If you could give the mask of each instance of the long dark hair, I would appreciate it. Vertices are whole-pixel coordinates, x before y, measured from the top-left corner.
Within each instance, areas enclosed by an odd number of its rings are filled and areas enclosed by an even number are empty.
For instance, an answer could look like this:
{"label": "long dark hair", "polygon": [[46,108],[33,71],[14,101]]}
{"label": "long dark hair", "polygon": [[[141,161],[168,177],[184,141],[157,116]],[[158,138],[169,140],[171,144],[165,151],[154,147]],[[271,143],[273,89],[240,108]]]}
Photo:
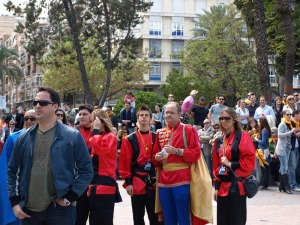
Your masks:
{"label": "long dark hair", "polygon": [[265,117],[261,117],[260,119],[259,117],[259,132],[261,137],[262,133],[262,130],[265,129],[268,131],[268,137],[271,137],[271,130],[267,120]]}
{"label": "long dark hair", "polygon": [[[242,128],[237,116],[237,114],[235,110],[232,108],[228,107],[226,108],[222,111],[220,115],[221,115],[225,112],[235,121],[234,124],[234,129],[235,131],[239,130],[242,131]],[[223,128],[222,123],[220,123],[220,127],[223,133],[226,133],[225,129]]]}
{"label": "long dark hair", "polygon": [[62,109],[58,109],[56,113],[59,112],[61,112],[63,115],[62,122],[63,124],[67,124],[66,114],[65,113]]}

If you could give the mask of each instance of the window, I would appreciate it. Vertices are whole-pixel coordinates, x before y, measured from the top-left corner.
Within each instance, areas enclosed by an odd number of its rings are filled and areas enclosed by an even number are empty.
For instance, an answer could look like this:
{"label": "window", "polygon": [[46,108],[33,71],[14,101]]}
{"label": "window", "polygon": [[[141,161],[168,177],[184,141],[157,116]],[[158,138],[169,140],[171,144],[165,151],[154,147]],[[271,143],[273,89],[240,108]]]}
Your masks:
{"label": "window", "polygon": [[229,0],[218,0],[217,3],[217,4],[221,4],[228,5],[230,3]]}
{"label": "window", "polygon": [[183,69],[182,65],[178,62],[173,62],[171,66],[173,66],[171,67],[180,71],[183,71]]}
{"label": "window", "polygon": [[150,12],[161,12],[162,10],[162,2],[161,4],[162,0],[153,0],[150,2],[153,2],[153,4],[151,8],[150,7]]}
{"label": "window", "polygon": [[154,39],[150,39],[149,42],[149,51],[150,53],[149,58],[161,58],[161,49],[162,41],[160,40]]}
{"label": "window", "polygon": [[183,32],[184,18],[182,17],[172,17],[172,35],[175,36],[183,36]]}
{"label": "window", "polygon": [[149,35],[161,35],[162,25],[161,27],[162,23],[162,17],[160,17],[150,16],[149,19]]}
{"label": "window", "polygon": [[195,0],[195,14],[204,14],[204,11],[202,10],[206,10],[207,6],[207,1],[205,0]]}
{"label": "window", "polygon": [[150,67],[149,80],[152,81],[161,81],[161,64],[157,63],[152,63],[152,65]]}
{"label": "window", "polygon": [[273,83],[277,83],[277,79],[275,69],[273,66],[269,66],[268,70],[269,68],[269,73],[270,83],[272,84]]}
{"label": "window", "polygon": [[172,40],[172,51],[173,55],[175,52],[175,54],[178,53],[183,50],[184,46],[184,41],[182,40]]}
{"label": "window", "polygon": [[175,13],[184,13],[184,0],[172,0],[172,12]]}

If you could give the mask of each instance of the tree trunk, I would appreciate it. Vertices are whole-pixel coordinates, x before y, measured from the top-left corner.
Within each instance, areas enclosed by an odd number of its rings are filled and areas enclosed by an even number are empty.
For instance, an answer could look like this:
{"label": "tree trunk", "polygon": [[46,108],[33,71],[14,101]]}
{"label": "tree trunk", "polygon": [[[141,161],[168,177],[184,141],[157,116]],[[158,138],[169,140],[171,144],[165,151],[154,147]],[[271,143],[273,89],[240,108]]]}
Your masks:
{"label": "tree trunk", "polygon": [[84,90],[86,101],[89,104],[93,105],[93,100],[89,83],[87,76],[87,74],[83,57],[79,39],[78,37],[79,35],[78,30],[76,27],[76,19],[75,12],[73,6],[73,4],[71,0],[63,0],[64,8],[65,6],[66,16],[70,27],[70,31],[72,38],[73,36],[73,44],[77,54],[77,61],[78,59],[81,74],[82,82],[83,82]]}
{"label": "tree trunk", "polygon": [[285,38],[286,51],[285,70],[285,81],[284,92],[287,93],[291,93],[293,90],[293,77],[294,73],[295,53],[295,42],[293,26],[291,15],[294,5],[294,1],[292,0],[277,0],[276,5],[276,10],[280,16],[281,16],[284,30]]}
{"label": "tree trunk", "polygon": [[259,73],[260,88],[262,95],[264,95],[265,96],[267,101],[270,102],[271,98],[270,85],[269,73],[268,68],[268,45],[266,35],[266,26],[263,0],[253,0],[254,7],[253,12],[254,24],[254,28],[255,32],[254,33],[256,45],[256,53],[257,69]]}

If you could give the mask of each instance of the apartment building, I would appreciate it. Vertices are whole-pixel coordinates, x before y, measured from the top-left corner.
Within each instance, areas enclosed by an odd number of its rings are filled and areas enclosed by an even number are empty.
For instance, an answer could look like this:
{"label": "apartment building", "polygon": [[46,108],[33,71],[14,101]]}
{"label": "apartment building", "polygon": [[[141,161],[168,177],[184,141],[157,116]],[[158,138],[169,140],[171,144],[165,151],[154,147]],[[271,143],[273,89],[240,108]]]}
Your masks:
{"label": "apartment building", "polygon": [[204,10],[209,10],[211,6],[221,4],[230,4],[233,0],[150,0],[154,3],[149,12],[141,14],[144,23],[140,25],[141,38],[143,39],[143,48],[149,55],[149,61],[151,65],[149,73],[144,75],[144,79],[148,81],[147,90],[156,91],[160,85],[164,83],[169,73],[173,67],[176,68],[181,69],[180,58],[178,54],[188,42],[188,40],[193,39],[194,22],[198,14],[204,14]]}

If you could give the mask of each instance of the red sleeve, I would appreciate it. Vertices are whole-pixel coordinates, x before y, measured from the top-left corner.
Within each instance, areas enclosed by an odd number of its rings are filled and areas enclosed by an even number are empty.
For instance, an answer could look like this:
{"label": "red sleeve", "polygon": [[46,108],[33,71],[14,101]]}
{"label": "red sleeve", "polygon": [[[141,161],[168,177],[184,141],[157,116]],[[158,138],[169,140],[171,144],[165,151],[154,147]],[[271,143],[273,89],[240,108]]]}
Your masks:
{"label": "red sleeve", "polygon": [[214,142],[213,153],[212,158],[213,170],[213,174],[216,182],[220,181],[220,180],[217,176],[219,172],[219,156],[217,152],[217,142],[219,139],[220,138],[216,138]]}
{"label": "red sleeve", "polygon": [[153,149],[152,154],[152,162],[155,167],[159,166],[160,164],[161,166],[161,163],[156,161],[155,158],[156,153],[160,152],[161,151],[161,147],[159,141],[159,131],[157,131],[155,140]]}
{"label": "red sleeve", "polygon": [[132,160],[132,156],[133,152],[131,144],[126,137],[122,141],[120,156],[119,161],[119,171],[120,175],[123,179],[132,177],[131,170]]}
{"label": "red sleeve", "polygon": [[184,161],[187,162],[193,162],[191,163],[197,162],[200,157],[200,150],[201,152],[200,145],[200,141],[196,130],[191,126],[185,126],[186,131],[186,135],[188,146],[188,148],[184,148],[183,157]]}
{"label": "red sleeve", "polygon": [[117,139],[115,135],[111,132],[106,135],[95,135],[89,139],[89,142],[92,147],[92,152],[93,152],[99,155],[103,155],[106,154],[111,153],[111,150],[114,149],[117,151]]}
{"label": "red sleeve", "polygon": [[237,171],[235,171],[237,175],[242,177],[246,177],[250,175],[252,170],[255,168],[255,157],[256,150],[252,141],[249,133],[245,132],[243,132],[239,146],[239,150],[240,154],[239,159],[240,167],[235,170]]}

